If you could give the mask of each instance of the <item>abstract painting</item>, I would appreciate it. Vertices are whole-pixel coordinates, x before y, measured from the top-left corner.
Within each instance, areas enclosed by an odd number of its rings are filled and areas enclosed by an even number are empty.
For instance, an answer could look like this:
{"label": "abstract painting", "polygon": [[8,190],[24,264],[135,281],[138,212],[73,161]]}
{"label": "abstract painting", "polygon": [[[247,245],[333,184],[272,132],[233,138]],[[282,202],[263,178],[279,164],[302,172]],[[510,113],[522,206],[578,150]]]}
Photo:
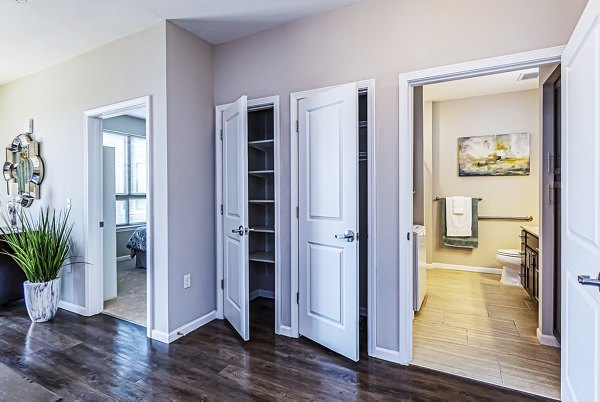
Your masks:
{"label": "abstract painting", "polygon": [[521,176],[530,174],[530,133],[515,133],[513,134],[506,134],[482,136],[464,137],[458,138],[458,160],[459,176]]}

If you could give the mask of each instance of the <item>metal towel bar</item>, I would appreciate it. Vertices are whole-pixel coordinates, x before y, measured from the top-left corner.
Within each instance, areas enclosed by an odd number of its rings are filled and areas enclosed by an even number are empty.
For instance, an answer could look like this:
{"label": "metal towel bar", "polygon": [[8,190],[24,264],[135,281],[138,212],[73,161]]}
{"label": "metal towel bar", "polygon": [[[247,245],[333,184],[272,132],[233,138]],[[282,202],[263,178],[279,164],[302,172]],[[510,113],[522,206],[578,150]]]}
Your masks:
{"label": "metal towel bar", "polygon": [[[479,215],[478,220],[497,220],[518,221],[527,221],[529,222],[533,220],[533,216],[480,216]],[[441,197],[437,197],[432,201],[439,201]],[[483,201],[482,197],[478,197],[480,198],[477,198],[478,201]]]}

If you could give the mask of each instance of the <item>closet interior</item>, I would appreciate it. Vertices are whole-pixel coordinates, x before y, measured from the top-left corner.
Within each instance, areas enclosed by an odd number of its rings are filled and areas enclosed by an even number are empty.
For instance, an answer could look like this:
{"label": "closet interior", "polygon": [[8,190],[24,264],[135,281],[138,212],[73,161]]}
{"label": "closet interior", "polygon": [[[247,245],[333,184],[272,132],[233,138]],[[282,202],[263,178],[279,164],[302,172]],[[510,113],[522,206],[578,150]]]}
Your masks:
{"label": "closet interior", "polygon": [[275,204],[280,201],[275,199],[275,144],[274,109],[273,105],[248,109],[248,217],[250,231],[249,246],[249,299],[251,300],[261,297],[271,299],[275,299],[275,266],[276,262],[275,247],[276,230],[278,222],[275,222]]}
{"label": "closet interior", "polygon": [[[358,157],[359,175],[359,183],[358,187],[359,199],[359,226],[358,231],[360,236],[360,240],[358,244],[359,250],[359,296],[360,316],[367,316],[368,290],[368,202],[368,114],[367,90],[360,90],[358,98],[358,115],[359,119],[358,130],[358,145],[359,153]],[[361,319],[361,333],[366,333],[366,329],[364,324]]]}

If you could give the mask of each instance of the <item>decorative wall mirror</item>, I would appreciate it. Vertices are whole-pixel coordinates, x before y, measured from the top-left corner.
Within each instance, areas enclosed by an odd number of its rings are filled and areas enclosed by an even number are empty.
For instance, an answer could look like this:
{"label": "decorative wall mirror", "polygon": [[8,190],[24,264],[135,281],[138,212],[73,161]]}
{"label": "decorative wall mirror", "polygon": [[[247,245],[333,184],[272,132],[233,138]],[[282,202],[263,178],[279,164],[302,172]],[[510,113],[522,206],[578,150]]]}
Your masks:
{"label": "decorative wall mirror", "polygon": [[29,134],[19,134],[6,149],[6,161],[3,167],[3,174],[6,181],[8,194],[23,207],[30,207],[35,199],[40,199],[40,185],[43,179],[44,171],[43,161],[39,155],[39,143],[32,140]]}

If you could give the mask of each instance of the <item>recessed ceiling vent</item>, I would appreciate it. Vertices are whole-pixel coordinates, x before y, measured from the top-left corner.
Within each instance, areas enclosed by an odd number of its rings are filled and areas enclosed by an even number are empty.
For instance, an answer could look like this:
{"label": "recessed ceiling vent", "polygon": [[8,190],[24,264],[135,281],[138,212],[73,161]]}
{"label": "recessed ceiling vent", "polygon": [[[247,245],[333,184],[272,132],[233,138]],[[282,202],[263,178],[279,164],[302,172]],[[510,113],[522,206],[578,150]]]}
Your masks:
{"label": "recessed ceiling vent", "polygon": [[521,73],[518,78],[517,81],[523,81],[527,80],[536,79],[539,77],[539,73],[537,72],[529,72],[525,73]]}

